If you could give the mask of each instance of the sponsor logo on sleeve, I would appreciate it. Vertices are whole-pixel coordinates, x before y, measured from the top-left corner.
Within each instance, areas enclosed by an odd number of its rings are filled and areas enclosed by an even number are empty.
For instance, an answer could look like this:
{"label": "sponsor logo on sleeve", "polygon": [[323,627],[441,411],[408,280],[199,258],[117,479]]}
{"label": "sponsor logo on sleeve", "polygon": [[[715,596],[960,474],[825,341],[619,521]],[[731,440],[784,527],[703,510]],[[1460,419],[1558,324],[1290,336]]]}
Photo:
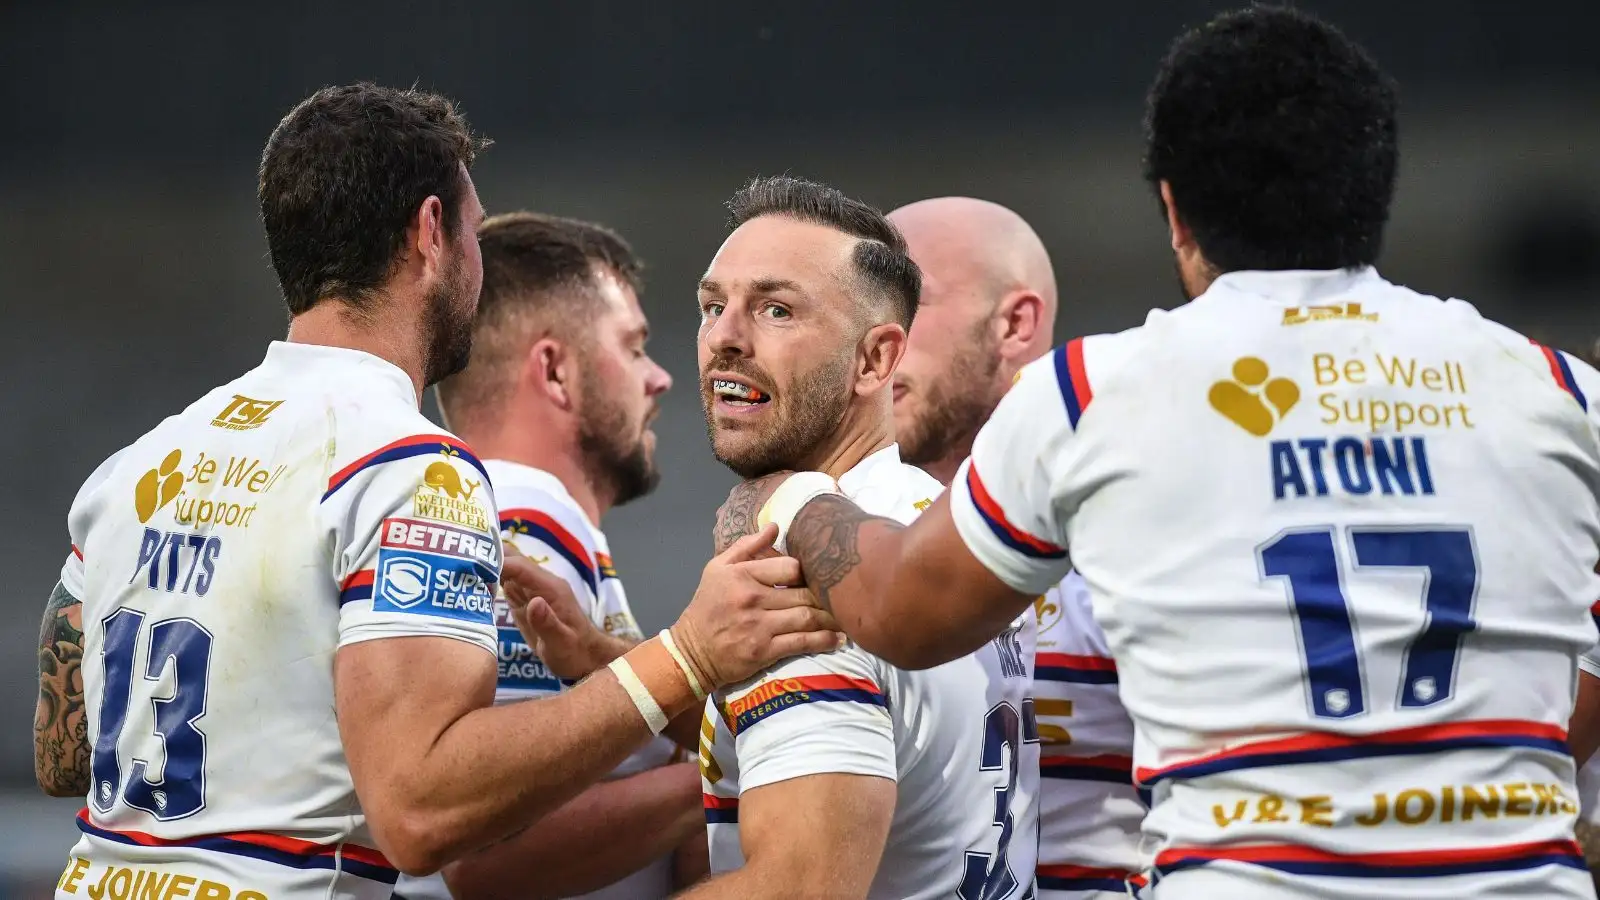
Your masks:
{"label": "sponsor logo on sleeve", "polygon": [[510,613],[509,605],[502,597],[494,600],[494,623],[497,629],[498,647],[498,689],[505,691],[556,693],[562,689],[561,682],[544,664],[524,639]]}
{"label": "sponsor logo on sleeve", "polygon": [[[488,512],[475,496],[482,483],[462,476],[459,470],[447,461],[439,460],[428,464],[421,482],[414,492],[413,511],[417,517],[459,525],[476,531],[491,532]],[[446,451],[445,456],[453,455]]]}
{"label": "sponsor logo on sleeve", "polygon": [[495,623],[495,586],[498,580],[501,559],[499,541],[492,536],[448,525],[406,518],[387,518],[382,523],[373,609],[378,612],[402,612],[486,624]]}

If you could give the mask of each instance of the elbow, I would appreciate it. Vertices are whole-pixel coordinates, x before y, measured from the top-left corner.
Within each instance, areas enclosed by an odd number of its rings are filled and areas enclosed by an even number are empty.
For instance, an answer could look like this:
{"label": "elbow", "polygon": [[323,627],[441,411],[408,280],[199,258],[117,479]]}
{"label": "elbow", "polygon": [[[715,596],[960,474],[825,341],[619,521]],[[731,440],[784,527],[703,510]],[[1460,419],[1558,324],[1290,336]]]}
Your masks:
{"label": "elbow", "polygon": [[377,847],[393,867],[409,877],[425,877],[439,872],[458,855],[453,846],[448,829],[423,814],[399,811],[386,815],[367,814],[367,821]]}

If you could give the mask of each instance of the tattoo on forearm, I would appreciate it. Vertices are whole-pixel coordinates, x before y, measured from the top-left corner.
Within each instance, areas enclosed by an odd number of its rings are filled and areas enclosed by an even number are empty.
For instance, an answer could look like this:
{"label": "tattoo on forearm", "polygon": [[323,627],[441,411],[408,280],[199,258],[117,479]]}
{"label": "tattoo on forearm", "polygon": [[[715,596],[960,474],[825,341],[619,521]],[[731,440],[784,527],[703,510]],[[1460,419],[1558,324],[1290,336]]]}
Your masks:
{"label": "tattoo on forearm", "polygon": [[757,524],[762,498],[758,490],[751,487],[752,482],[747,482],[735,489],[727,501],[718,511],[718,519],[714,535],[715,553],[719,555],[738,540],[759,530]]}
{"label": "tattoo on forearm", "polygon": [[81,665],[83,656],[83,634],[81,626],[81,604],[59,582],[51,594],[42,622],[38,648],[39,692],[35,724],[35,766],[40,785],[57,794],[87,794],[90,781],[90,748],[88,744]]}
{"label": "tattoo on forearm", "polygon": [[898,528],[902,526],[892,520],[868,514],[846,499],[835,496],[821,496],[809,502],[791,524],[786,543],[788,553],[801,561],[807,583],[823,608],[831,612],[830,590],[843,581],[862,562],[857,542],[859,528],[864,522],[877,521]]}

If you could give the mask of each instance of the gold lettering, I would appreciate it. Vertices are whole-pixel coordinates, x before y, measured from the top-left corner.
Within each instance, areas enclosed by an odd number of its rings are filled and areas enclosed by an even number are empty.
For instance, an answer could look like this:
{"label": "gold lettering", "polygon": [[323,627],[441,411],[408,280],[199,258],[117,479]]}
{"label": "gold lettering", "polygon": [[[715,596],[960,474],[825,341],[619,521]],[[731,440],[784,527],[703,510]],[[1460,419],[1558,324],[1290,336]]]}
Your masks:
{"label": "gold lettering", "polygon": [[1331,827],[1333,823],[1331,816],[1331,797],[1326,795],[1298,798],[1301,810],[1300,823],[1326,827]]}
{"label": "gold lettering", "polygon": [[1529,787],[1527,783],[1515,783],[1504,785],[1506,799],[1504,809],[1507,816],[1525,817],[1530,815],[1532,811],[1531,801],[1527,796]]}
{"label": "gold lettering", "polygon": [[258,469],[250,476],[245,488],[251,492],[260,493],[261,489],[271,476],[271,473],[265,469]]}
{"label": "gold lettering", "polygon": [[86,858],[74,858],[71,864],[64,874],[59,888],[68,893],[77,893],[78,886],[89,869],[90,863]]}
{"label": "gold lettering", "polygon": [[153,872],[145,883],[144,888],[139,900],[162,900],[162,894],[171,876],[171,873],[162,873],[158,878]]}
{"label": "gold lettering", "polygon": [[1339,377],[1333,356],[1329,354],[1318,353],[1313,355],[1314,376],[1316,385],[1327,385],[1336,383]]}
{"label": "gold lettering", "polygon": [[171,881],[164,896],[163,900],[170,900],[189,896],[192,887],[198,880],[192,876],[184,875],[176,875]]}
{"label": "gold lettering", "polygon": [[1455,810],[1455,790],[1453,786],[1444,786],[1441,790],[1440,806],[1441,812],[1441,822],[1446,823],[1453,822]]}
{"label": "gold lettering", "polygon": [[1424,367],[1420,372],[1421,381],[1424,388],[1436,392],[1442,390],[1441,383],[1444,380],[1442,374],[1436,369]]}
{"label": "gold lettering", "polygon": [[1320,421],[1324,424],[1336,424],[1339,420],[1339,412],[1336,402],[1336,398],[1334,394],[1324,394],[1319,397],[1319,404],[1325,411],[1325,415]]}
{"label": "gold lettering", "polygon": [[195,894],[195,900],[227,900],[231,893],[230,889],[226,886],[212,881],[207,880],[200,883]]}
{"label": "gold lettering", "polygon": [[1532,787],[1538,804],[1534,810],[1534,815],[1543,815],[1555,812],[1558,807],[1553,793],[1548,785],[1533,782]]}
{"label": "gold lettering", "polygon": [[1373,795],[1373,803],[1374,807],[1373,812],[1354,818],[1358,824],[1368,827],[1380,825],[1388,818],[1388,798],[1386,794],[1378,793]]}
{"label": "gold lettering", "polygon": [[267,900],[266,896],[260,892],[252,891],[242,891],[236,896],[235,900]]}
{"label": "gold lettering", "polygon": [[1414,407],[1409,402],[1399,401],[1395,405],[1395,419],[1397,432],[1403,431],[1406,425],[1413,424],[1416,420],[1416,415]]}
{"label": "gold lettering", "polygon": [[1424,403],[1418,407],[1418,419],[1424,426],[1431,427],[1439,426],[1441,419],[1439,408],[1431,404]]}
{"label": "gold lettering", "polygon": [[1560,802],[1560,813],[1569,815],[1577,813],[1578,809],[1565,795],[1560,785],[1554,784],[1550,784],[1550,788],[1553,794]]}
{"label": "gold lettering", "polygon": [[1395,385],[1402,381],[1406,387],[1413,387],[1417,365],[1415,359],[1404,363],[1397,357],[1390,357],[1387,365],[1383,356],[1374,356],[1385,378],[1390,385]]}
{"label": "gold lettering", "polygon": [[1462,821],[1471,821],[1475,811],[1482,812],[1486,818],[1497,818],[1499,814],[1499,794],[1497,788],[1492,785],[1485,786],[1487,795],[1479,792],[1477,788],[1466,784],[1463,788]]}
{"label": "gold lettering", "polygon": [[1284,798],[1274,794],[1269,794],[1258,801],[1257,814],[1252,822],[1257,823],[1289,822],[1290,818],[1282,814],[1282,809],[1284,805]]}
{"label": "gold lettering", "polygon": [[127,900],[133,873],[131,869],[125,868],[120,868],[114,870],[107,887],[108,896],[113,900]]}
{"label": "gold lettering", "polygon": [[[1435,808],[1435,798],[1428,792],[1421,789],[1406,789],[1396,796],[1394,813],[1396,821],[1406,825],[1415,825],[1424,822],[1433,815]],[[1414,799],[1420,801],[1417,812],[1413,814],[1409,812],[1409,802]]]}
{"label": "gold lettering", "polygon": [[1246,800],[1238,800],[1232,814],[1228,816],[1221,804],[1214,804],[1213,809],[1213,816],[1219,828],[1224,828],[1231,823],[1241,820],[1245,815],[1248,804]]}
{"label": "gold lettering", "polygon": [[106,884],[115,869],[108,867],[100,880],[99,884],[87,888],[89,896],[95,900],[100,900],[106,894]]}

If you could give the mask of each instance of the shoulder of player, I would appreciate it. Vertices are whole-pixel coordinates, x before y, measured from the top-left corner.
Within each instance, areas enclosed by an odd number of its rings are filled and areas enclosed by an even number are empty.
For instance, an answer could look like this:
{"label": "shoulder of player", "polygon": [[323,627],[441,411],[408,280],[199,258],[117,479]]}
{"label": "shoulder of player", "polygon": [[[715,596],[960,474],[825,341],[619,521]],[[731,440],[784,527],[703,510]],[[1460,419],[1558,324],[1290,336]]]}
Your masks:
{"label": "shoulder of player", "polygon": [[[391,471],[405,474],[404,478],[426,482],[430,477],[441,482],[437,487],[454,495],[476,493],[476,486],[489,485],[488,471],[468,443],[427,419],[418,411],[389,404],[368,409],[351,404],[341,403],[328,407],[333,414],[327,417],[325,467],[329,475],[325,501],[362,476]],[[444,473],[444,468],[456,471],[453,477]]]}
{"label": "shoulder of player", "polygon": [[743,682],[725,688],[720,692],[722,701],[733,705],[746,698],[775,691],[820,690],[858,691],[869,696],[884,697],[890,667],[880,659],[852,642],[844,647],[828,653],[799,656],[781,662]]}
{"label": "shoulder of player", "polygon": [[1120,332],[1096,334],[1071,339],[1055,347],[1045,356],[1030,363],[1019,372],[1014,387],[1034,392],[1028,396],[1039,400],[1043,409],[1065,409],[1069,426],[1076,429],[1080,420],[1092,406],[1105,407],[1104,403],[1094,402],[1126,379],[1128,373],[1143,371],[1132,364],[1135,360],[1155,357],[1151,350],[1161,339],[1167,322],[1160,318],[1165,311],[1155,310],[1146,324]]}

